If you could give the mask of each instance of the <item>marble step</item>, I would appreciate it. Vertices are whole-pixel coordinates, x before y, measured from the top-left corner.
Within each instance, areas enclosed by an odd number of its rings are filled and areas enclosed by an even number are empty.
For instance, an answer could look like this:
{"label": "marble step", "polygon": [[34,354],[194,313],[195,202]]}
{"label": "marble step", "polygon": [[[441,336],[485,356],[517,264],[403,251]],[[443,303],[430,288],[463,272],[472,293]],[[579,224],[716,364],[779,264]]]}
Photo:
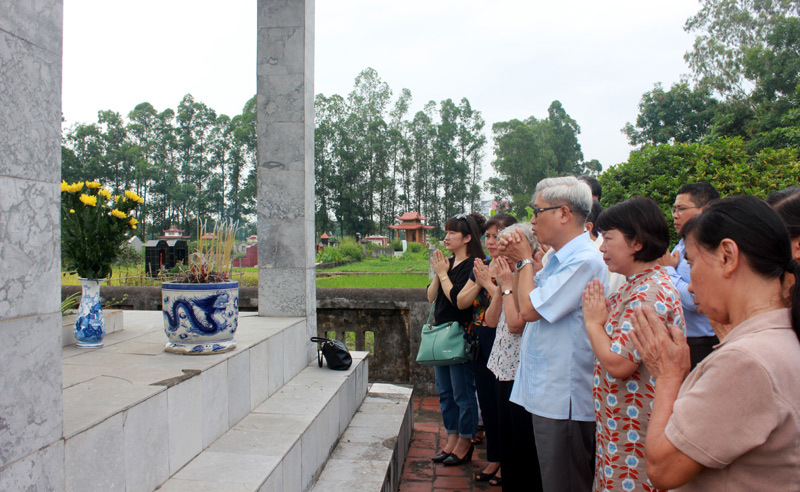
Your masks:
{"label": "marble step", "polygon": [[258,492],[307,491],[312,486],[341,435],[346,430],[367,392],[368,352],[352,352],[353,364],[348,371],[334,371],[324,367],[320,369],[314,361],[177,472],[159,488],[159,492]]}
{"label": "marble step", "polygon": [[252,313],[240,313],[236,350],[227,353],[201,356],[180,355],[163,352],[166,341],[161,311],[126,311],[124,318],[124,329],[108,335],[101,349],[78,349],[73,345],[62,348],[63,420],[65,484],[66,491],[95,492],[152,492],[271,397],[278,394],[316,358],[315,345],[308,341],[317,328],[305,318],[260,317]]}
{"label": "marble step", "polygon": [[346,491],[351,492],[395,492],[398,488],[403,466],[408,452],[413,426],[413,389],[401,386],[375,383],[371,385],[367,396],[340,439],[313,487],[312,492]]}

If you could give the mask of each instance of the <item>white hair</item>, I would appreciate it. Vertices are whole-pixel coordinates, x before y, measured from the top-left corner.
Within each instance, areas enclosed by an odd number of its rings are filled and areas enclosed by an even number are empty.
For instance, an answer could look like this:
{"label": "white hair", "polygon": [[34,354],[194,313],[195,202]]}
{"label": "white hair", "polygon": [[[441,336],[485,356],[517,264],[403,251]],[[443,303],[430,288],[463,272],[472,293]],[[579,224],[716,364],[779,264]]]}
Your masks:
{"label": "white hair", "polygon": [[568,206],[573,213],[581,218],[583,223],[589,214],[592,206],[592,198],[591,189],[588,184],[580,180],[573,176],[565,176],[542,179],[537,185],[532,200],[533,201],[538,197],[547,202],[556,204],[563,203]]}
{"label": "white hair", "polygon": [[535,251],[539,248],[539,244],[534,234],[530,223],[520,222],[511,225],[499,232],[497,238],[499,240],[511,233],[516,232],[525,238],[531,246],[532,250]]}

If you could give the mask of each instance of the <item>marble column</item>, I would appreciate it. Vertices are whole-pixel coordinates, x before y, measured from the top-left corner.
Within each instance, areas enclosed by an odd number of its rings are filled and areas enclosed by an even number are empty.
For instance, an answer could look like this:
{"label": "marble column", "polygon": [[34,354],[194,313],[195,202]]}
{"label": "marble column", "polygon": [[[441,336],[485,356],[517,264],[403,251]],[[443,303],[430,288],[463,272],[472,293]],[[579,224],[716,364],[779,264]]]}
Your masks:
{"label": "marble column", "polygon": [[316,300],[314,254],[314,96],[313,88],[314,38],[314,0],[258,0],[257,97],[258,205],[259,315],[308,317],[309,334],[316,333]]}
{"label": "marble column", "polygon": [[0,164],[0,315],[0,490],[64,490],[64,447],[62,437],[60,274],[60,181],[62,0],[43,0],[32,2],[0,1]]}

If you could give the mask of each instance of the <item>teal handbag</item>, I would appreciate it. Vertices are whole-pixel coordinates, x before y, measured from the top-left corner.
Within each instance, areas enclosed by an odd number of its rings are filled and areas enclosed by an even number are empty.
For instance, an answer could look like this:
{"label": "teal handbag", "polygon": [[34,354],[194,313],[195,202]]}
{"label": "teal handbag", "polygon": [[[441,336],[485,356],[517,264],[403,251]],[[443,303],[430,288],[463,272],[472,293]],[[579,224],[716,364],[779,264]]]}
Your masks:
{"label": "teal handbag", "polygon": [[467,353],[467,342],[464,329],[458,321],[453,321],[437,325],[430,325],[435,306],[435,302],[431,308],[427,323],[422,327],[420,347],[416,360],[419,364],[436,366],[451,365],[469,361]]}

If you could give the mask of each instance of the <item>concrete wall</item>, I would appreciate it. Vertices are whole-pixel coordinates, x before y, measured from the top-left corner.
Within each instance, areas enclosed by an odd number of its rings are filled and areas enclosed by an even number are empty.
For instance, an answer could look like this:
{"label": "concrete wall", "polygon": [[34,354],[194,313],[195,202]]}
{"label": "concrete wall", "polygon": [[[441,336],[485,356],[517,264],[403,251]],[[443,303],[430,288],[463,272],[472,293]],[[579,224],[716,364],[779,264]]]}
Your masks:
{"label": "concrete wall", "polygon": [[[326,336],[330,332],[336,332],[336,338],[343,339],[347,331],[355,334],[356,350],[366,350],[365,335],[369,332],[373,332],[375,343],[374,352],[371,356],[369,374],[370,381],[414,385],[415,389],[426,394],[435,394],[432,368],[415,363],[420,341],[420,331],[427,318],[430,308],[424,289],[316,289],[316,323],[319,336]],[[116,306],[124,309],[161,310],[161,287],[113,287],[103,286],[100,293],[104,301],[111,299],[126,299]],[[242,287],[240,291],[240,309],[244,311],[258,311],[258,289],[254,287]],[[80,286],[63,286],[62,298],[80,290]]]}
{"label": "concrete wall", "polygon": [[0,406],[0,490],[64,490],[64,447],[62,438],[61,345],[61,319],[59,301],[60,270],[60,153],[62,21],[62,0],[41,0],[34,2],[0,0],[0,149],[0,311]]}

